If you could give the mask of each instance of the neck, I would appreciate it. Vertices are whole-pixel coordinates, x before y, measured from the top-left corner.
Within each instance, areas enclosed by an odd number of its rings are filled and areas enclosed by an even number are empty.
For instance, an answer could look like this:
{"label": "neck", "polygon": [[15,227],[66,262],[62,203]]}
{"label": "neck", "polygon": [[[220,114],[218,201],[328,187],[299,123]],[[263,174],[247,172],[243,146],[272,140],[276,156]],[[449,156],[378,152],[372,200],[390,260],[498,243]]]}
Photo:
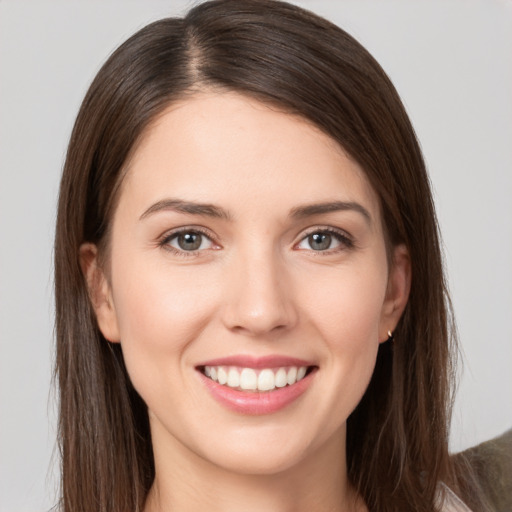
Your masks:
{"label": "neck", "polygon": [[320,512],[361,512],[367,510],[361,499],[350,485],[347,478],[345,454],[345,435],[338,432],[336,437],[330,440],[309,456],[289,468],[267,474],[252,474],[235,472],[214,464],[194,453],[173,439],[155,451],[155,480],[149,493],[144,512],[202,512],[206,509],[210,512],[233,512],[243,510],[247,512],[270,510],[274,512],[302,512],[314,510]]}

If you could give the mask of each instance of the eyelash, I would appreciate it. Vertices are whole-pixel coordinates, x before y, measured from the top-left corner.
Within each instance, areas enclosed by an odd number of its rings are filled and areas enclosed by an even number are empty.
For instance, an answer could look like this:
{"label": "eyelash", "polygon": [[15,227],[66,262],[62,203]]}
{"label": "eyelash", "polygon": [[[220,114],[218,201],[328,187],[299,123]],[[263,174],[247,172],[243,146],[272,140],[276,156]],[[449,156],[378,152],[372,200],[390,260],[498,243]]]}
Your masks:
{"label": "eyelash", "polygon": [[[308,251],[316,256],[327,255],[354,248],[355,245],[353,240],[348,234],[343,231],[335,229],[331,227],[315,227],[306,232],[301,238],[293,247],[295,248],[313,234],[326,234],[335,238],[343,247],[338,247],[333,249],[319,250],[309,249]],[[198,227],[184,227],[166,234],[162,236],[157,245],[179,257],[197,257],[206,249],[189,251],[180,250],[170,245],[170,242],[179,236],[185,234],[198,234],[207,238],[213,244],[215,244],[212,236],[209,231],[203,229]]]}
{"label": "eyelash", "polygon": [[180,257],[198,257],[203,250],[198,250],[190,251],[180,250],[170,245],[170,242],[181,235],[186,234],[198,234],[205,237],[214,244],[213,238],[209,231],[203,229],[198,227],[184,227],[165,234],[159,241],[158,246]]}
{"label": "eyelash", "polygon": [[316,256],[329,255],[345,250],[349,250],[355,248],[355,242],[346,232],[330,227],[321,227],[315,226],[303,235],[298,243],[293,246],[296,247],[310,236],[316,234],[327,234],[333,237],[343,246],[332,249],[318,250],[309,249],[309,252]]}

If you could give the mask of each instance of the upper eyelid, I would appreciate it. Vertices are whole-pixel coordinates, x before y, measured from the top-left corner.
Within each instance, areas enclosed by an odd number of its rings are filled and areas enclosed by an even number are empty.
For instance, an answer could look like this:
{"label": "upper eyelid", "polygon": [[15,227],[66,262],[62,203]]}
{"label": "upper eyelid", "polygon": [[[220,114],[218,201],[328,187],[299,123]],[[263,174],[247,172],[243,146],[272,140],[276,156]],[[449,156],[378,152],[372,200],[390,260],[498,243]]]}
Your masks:
{"label": "upper eyelid", "polygon": [[158,238],[158,240],[163,240],[170,239],[183,233],[193,232],[197,232],[213,241],[215,240],[215,237],[211,231],[206,228],[199,226],[185,226],[168,230],[167,230],[161,234]]}
{"label": "upper eyelid", "polygon": [[353,240],[353,236],[350,233],[343,229],[331,226],[326,226],[328,225],[323,226],[313,226],[302,231],[298,237],[299,241],[308,236],[315,233],[320,232],[326,232],[330,233],[337,234],[348,239]]}

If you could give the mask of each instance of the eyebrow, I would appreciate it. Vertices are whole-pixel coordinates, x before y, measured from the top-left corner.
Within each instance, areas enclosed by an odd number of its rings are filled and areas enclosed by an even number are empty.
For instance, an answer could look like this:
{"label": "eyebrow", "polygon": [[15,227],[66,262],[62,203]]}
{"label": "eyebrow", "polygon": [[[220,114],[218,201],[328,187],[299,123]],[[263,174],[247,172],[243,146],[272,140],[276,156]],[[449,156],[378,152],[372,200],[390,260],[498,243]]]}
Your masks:
{"label": "eyebrow", "polygon": [[362,215],[368,224],[371,226],[372,222],[372,218],[368,210],[360,204],[355,202],[335,201],[330,201],[332,202],[318,203],[296,207],[291,210],[291,217],[296,218],[303,218],[328,213],[340,211],[354,211]]}
{"label": "eyebrow", "polygon": [[217,206],[211,204],[186,201],[178,199],[164,199],[152,205],[140,216],[139,221],[157,212],[164,211],[173,211],[186,214],[199,215],[230,220],[231,216],[227,211]]}
{"label": "eyebrow", "polygon": [[[173,211],[181,213],[204,216],[228,220],[232,220],[231,214],[222,208],[208,203],[200,203],[176,199],[164,199],[152,205],[140,216],[139,221],[155,213],[162,211]],[[292,218],[300,219],[322,214],[340,211],[354,211],[362,215],[368,224],[372,225],[372,219],[370,214],[367,209],[360,204],[355,202],[335,201],[330,202],[309,204],[295,207],[291,209],[290,214]]]}

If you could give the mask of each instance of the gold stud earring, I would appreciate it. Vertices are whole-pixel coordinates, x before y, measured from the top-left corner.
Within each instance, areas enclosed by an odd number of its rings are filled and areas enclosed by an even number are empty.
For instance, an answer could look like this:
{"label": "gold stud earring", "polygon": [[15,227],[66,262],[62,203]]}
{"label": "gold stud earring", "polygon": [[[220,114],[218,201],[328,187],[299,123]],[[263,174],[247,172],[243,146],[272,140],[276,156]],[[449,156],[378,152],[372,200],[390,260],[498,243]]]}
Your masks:
{"label": "gold stud earring", "polygon": [[388,339],[385,341],[393,343],[394,342],[394,338],[393,334],[389,329],[387,333],[388,335]]}

